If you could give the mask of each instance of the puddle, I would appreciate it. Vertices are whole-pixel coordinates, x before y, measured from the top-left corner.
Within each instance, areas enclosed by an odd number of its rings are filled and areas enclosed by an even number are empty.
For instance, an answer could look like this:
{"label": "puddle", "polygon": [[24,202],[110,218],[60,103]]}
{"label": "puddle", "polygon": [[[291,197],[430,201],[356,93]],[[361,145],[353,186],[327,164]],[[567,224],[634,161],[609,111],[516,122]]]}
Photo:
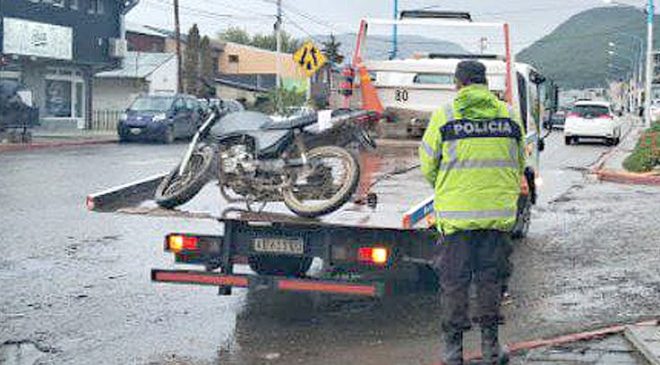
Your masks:
{"label": "puddle", "polygon": [[32,342],[26,341],[20,341],[20,342],[0,344],[0,363],[4,365],[33,365],[45,354],[35,346]]}

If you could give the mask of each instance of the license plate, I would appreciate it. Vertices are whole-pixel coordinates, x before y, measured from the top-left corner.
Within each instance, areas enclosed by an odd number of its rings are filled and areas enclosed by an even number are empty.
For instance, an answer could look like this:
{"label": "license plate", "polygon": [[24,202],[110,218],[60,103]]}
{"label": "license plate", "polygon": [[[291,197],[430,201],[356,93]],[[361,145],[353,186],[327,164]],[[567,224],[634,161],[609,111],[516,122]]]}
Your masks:
{"label": "license plate", "polygon": [[304,252],[304,244],[302,238],[255,238],[253,241],[253,249],[257,252],[269,253],[302,255]]}
{"label": "license plate", "polygon": [[131,127],[130,132],[135,135],[140,134],[142,130],[139,128],[132,128]]}

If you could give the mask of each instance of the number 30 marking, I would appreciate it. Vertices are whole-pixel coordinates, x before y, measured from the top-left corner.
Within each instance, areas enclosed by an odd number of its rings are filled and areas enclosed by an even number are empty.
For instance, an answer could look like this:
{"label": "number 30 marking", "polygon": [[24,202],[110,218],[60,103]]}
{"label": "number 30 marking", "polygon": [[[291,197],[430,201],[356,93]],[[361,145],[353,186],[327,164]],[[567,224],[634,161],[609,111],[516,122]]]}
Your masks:
{"label": "number 30 marking", "polygon": [[395,92],[395,100],[399,102],[407,102],[409,97],[408,92],[406,89],[396,89]]}

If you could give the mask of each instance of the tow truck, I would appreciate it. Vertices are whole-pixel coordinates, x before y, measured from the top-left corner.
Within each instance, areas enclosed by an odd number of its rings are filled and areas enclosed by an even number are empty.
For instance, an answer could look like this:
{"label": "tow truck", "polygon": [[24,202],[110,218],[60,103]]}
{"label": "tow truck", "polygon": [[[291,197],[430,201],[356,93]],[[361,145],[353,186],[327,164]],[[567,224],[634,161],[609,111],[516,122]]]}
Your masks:
{"label": "tow truck", "polygon": [[[432,188],[427,184],[416,167],[417,143],[409,141],[388,141],[380,144],[377,155],[362,159],[363,167],[375,170],[367,184],[370,189],[366,205],[348,203],[338,211],[317,219],[302,218],[292,215],[279,203],[271,203],[265,211],[253,211],[224,202],[216,188],[209,183],[193,201],[177,210],[165,212],[148,201],[162,175],[88,196],[87,203],[89,210],[174,216],[187,219],[208,218],[218,222],[218,234],[197,234],[189,232],[173,232],[166,235],[163,242],[164,251],[173,255],[176,269],[151,269],[151,278],[154,282],[212,286],[219,287],[219,295],[230,295],[233,288],[265,289],[302,292],[315,292],[372,297],[379,297],[410,289],[437,289],[437,278],[432,266],[439,235],[433,224]],[[482,23],[453,19],[413,19],[391,20],[362,19],[354,59],[354,67],[369,67],[362,53],[369,24],[404,26],[411,25],[490,28],[503,32],[506,45],[505,55],[487,58],[489,73],[496,69],[501,77],[505,100],[517,109],[525,122],[527,143],[528,167],[525,175],[527,190],[521,195],[516,233],[520,238],[527,234],[531,205],[535,202],[538,171],[538,153],[544,148],[539,133],[541,106],[539,94],[542,77],[532,67],[515,65],[510,44],[509,26],[505,23]],[[236,270],[238,264],[249,265],[251,272]],[[184,269],[179,265],[194,265],[200,269]],[[463,57],[456,55],[448,58],[455,62]],[[393,63],[388,65],[390,71],[397,65]],[[407,97],[414,98],[412,91]]]}

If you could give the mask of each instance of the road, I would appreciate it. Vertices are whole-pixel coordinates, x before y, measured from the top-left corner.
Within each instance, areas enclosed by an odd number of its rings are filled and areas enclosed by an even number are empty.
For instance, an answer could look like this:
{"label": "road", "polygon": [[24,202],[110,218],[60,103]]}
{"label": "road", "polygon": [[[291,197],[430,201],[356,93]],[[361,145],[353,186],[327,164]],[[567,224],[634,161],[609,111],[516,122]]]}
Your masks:
{"label": "road", "polygon": [[[0,363],[24,363],[89,364],[155,363],[160,364],[432,364],[438,359],[440,304],[433,294],[408,295],[381,301],[363,300],[333,300],[316,296],[284,294],[274,296],[237,290],[231,297],[219,297],[213,288],[152,284],[149,279],[150,267],[171,267],[171,257],[161,251],[164,232],[181,230],[215,234],[220,229],[214,222],[86,212],[83,200],[88,193],[160,172],[175,164],[185,145],[168,145],[118,145],[0,154],[0,206],[3,211],[0,238],[4,248],[0,264],[0,345]],[[660,295],[660,257],[656,240],[660,233],[660,189],[596,183],[583,173],[609,148],[597,145],[564,146],[560,133],[550,136],[543,160],[541,197],[529,238],[519,243],[513,256],[515,269],[511,284],[512,302],[504,308],[508,321],[502,331],[507,343],[659,315],[657,299]]]}

